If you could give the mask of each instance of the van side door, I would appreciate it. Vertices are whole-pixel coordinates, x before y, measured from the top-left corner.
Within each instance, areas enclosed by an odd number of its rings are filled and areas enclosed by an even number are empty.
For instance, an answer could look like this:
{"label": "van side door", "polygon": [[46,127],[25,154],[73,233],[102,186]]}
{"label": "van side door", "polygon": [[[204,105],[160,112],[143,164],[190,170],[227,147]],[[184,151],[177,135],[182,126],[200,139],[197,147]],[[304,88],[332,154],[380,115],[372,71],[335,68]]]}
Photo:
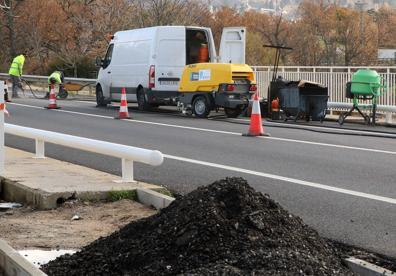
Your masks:
{"label": "van side door", "polygon": [[228,63],[243,64],[245,63],[246,31],[246,27],[227,27],[223,29],[221,39],[219,53],[221,63]]}

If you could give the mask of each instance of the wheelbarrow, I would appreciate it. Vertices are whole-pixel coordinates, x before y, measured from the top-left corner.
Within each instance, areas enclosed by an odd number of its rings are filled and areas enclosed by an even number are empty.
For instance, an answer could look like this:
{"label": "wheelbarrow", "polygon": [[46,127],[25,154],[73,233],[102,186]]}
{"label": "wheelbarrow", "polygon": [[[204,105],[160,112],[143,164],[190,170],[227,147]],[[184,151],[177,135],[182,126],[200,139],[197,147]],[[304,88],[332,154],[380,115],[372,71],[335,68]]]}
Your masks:
{"label": "wheelbarrow", "polygon": [[90,85],[90,83],[84,84],[84,85],[76,83],[69,82],[65,82],[65,83],[63,86],[63,88],[59,94],[58,92],[58,97],[62,99],[66,99],[68,95],[68,91],[72,91],[76,92],[80,91],[84,88]]}

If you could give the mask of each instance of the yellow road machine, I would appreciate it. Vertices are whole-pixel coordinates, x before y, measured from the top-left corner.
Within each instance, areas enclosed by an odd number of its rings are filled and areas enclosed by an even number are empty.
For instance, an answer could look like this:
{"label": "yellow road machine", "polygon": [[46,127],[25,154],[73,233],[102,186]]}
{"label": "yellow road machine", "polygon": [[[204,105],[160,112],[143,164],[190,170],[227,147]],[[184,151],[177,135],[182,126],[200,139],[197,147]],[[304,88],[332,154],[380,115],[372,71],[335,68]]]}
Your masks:
{"label": "yellow road machine", "polygon": [[197,117],[203,118],[207,117],[211,110],[217,110],[224,107],[225,112],[228,117],[238,117],[248,106],[251,95],[255,93],[257,89],[253,71],[248,65],[244,64],[214,63],[199,63],[187,65],[184,69],[181,79],[178,94],[178,104],[183,113],[193,114]]}

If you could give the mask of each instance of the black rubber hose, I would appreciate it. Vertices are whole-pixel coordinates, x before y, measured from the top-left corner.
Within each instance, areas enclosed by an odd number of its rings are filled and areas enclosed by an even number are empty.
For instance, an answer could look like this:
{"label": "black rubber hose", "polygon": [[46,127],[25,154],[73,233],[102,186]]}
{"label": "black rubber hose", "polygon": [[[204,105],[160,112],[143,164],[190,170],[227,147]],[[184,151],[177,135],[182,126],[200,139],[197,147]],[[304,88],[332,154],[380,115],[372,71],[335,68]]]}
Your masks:
{"label": "black rubber hose", "polygon": [[24,79],[22,79],[22,83],[23,81],[29,88],[30,92],[33,96],[34,98],[39,99],[45,99],[45,95],[44,97],[38,97],[33,91],[33,90],[30,85],[28,81]]}

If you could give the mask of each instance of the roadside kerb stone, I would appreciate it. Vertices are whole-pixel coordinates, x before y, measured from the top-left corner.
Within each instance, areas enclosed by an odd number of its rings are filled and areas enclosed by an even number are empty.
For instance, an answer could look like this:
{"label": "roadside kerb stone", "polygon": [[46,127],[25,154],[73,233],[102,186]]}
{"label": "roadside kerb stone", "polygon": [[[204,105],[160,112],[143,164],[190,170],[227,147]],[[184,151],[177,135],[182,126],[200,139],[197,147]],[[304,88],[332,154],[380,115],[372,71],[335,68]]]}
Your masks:
{"label": "roadside kerb stone", "polygon": [[139,202],[145,205],[154,207],[157,209],[161,209],[167,207],[171,202],[175,200],[174,198],[163,194],[156,191],[143,188],[137,188],[137,197]]}
{"label": "roadside kerb stone", "polygon": [[[1,177],[0,176],[1,182],[0,187],[2,187],[2,199],[6,201],[16,202],[33,206],[40,210],[45,210],[57,208],[59,205],[68,200],[77,199],[91,201],[105,200],[109,198],[109,192],[118,190],[114,189],[106,191],[81,191],[77,192],[73,191],[59,192],[47,192],[40,189],[33,189],[14,181]],[[149,206],[153,206],[158,209],[168,206],[173,199],[168,196],[162,194],[159,192],[166,190],[164,187],[150,185],[150,188],[138,188],[145,185],[136,183],[137,187],[130,187],[122,191],[128,190],[127,191],[137,190],[138,196],[138,201],[143,204]],[[154,193],[157,196],[153,196]]]}
{"label": "roadside kerb stone", "polygon": [[11,247],[4,241],[0,239],[0,275],[11,276],[44,276],[48,274],[46,274],[32,264]]}
{"label": "roadside kerb stone", "polygon": [[396,273],[381,267],[359,259],[352,257],[345,259],[345,261],[349,268],[354,272],[361,276],[377,276],[386,275],[384,276],[392,275],[396,275]]}

